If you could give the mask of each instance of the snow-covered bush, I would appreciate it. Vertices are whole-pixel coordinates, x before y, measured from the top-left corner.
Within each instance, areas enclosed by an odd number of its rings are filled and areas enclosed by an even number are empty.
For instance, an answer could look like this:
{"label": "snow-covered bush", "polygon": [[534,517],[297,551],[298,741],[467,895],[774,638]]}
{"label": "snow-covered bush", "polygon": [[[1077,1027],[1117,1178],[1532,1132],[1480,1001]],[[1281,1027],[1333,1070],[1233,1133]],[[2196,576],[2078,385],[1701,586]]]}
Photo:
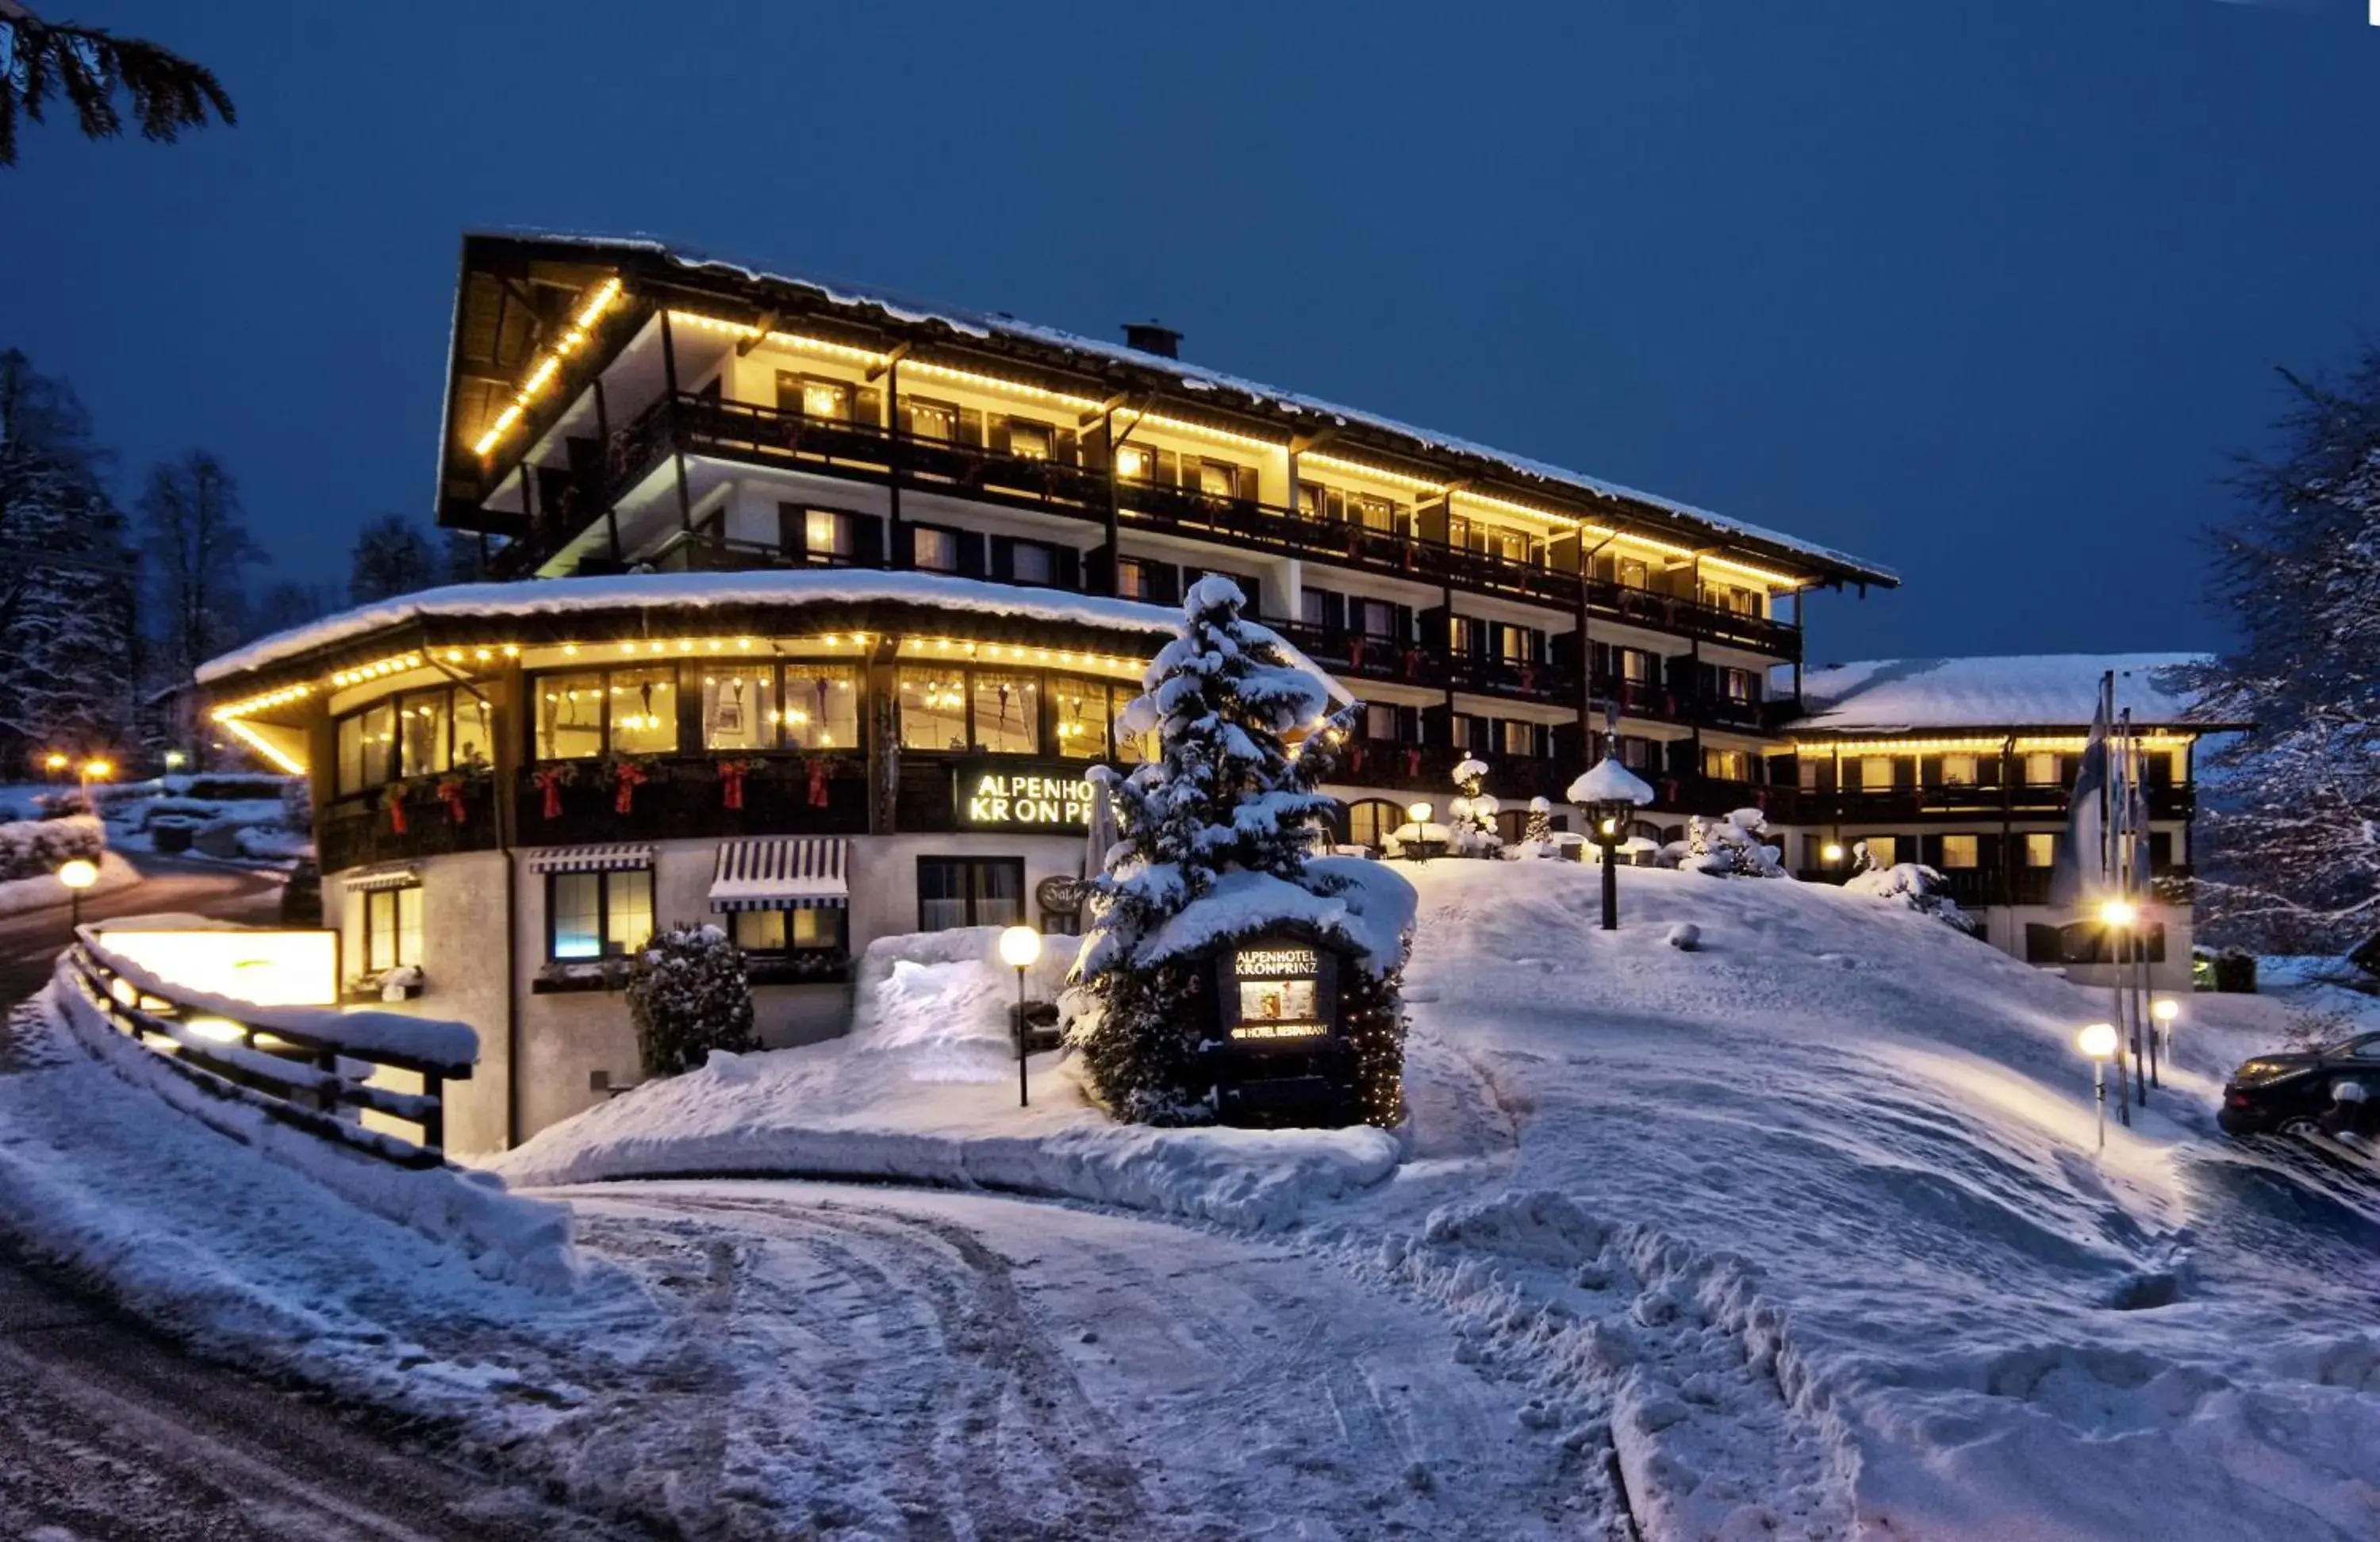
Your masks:
{"label": "snow-covered bush", "polygon": [[1983,930],[1983,919],[1963,911],[1952,897],[1942,892],[1943,874],[1927,865],[1913,863],[1879,864],[1865,842],[1858,842],[1853,846],[1857,868],[1842,887],[1848,892],[1868,895],[1933,917],[1966,935],[1980,936]]}
{"label": "snow-covered bush", "polygon": [[1459,794],[1448,806],[1449,853],[1458,856],[1492,857],[1500,854],[1503,843],[1494,825],[1500,808],[1500,801],[1481,790],[1489,768],[1476,758],[1466,756],[1453,770],[1451,777]]}
{"label": "snow-covered bush", "polygon": [[105,847],[103,828],[99,820],[83,815],[0,824],[0,881],[53,874],[64,862],[77,858],[98,863]]}
{"label": "snow-covered bush", "polygon": [[1789,876],[1782,865],[1780,848],[1764,844],[1758,837],[1767,832],[1765,817],[1759,809],[1737,809],[1724,820],[1690,818],[1684,849],[1678,864],[1683,869],[1715,876],[1780,878]]}
{"label": "snow-covered bush", "polygon": [[1551,803],[1541,795],[1531,798],[1522,840],[1512,848],[1511,855],[1524,858],[1550,858],[1559,855],[1551,820]]}
{"label": "snow-covered bush", "polygon": [[[1091,885],[1093,919],[1061,1005],[1067,1042],[1080,1056],[1089,1087],[1119,1118],[1154,1123],[1202,1123],[1214,1118],[1213,1076],[1204,1061],[1205,1026],[1213,1014],[1211,974],[1197,959],[1289,922],[1346,936],[1352,880],[1309,860],[1306,831],[1333,806],[1318,789],[1336,763],[1332,747],[1354,731],[1357,704],[1330,714],[1327,683],[1295,662],[1275,633],[1242,616],[1245,595],[1226,577],[1208,576],[1185,596],[1180,634],[1157,655],[1123,722],[1128,732],[1157,731],[1160,757],[1124,776],[1106,767],[1089,772],[1116,801],[1122,836]],[[1342,986],[1366,1120],[1393,1125],[1401,1116],[1402,1021],[1394,974],[1402,957],[1346,970]],[[1287,736],[1307,730],[1294,755]]]}
{"label": "snow-covered bush", "polygon": [[753,1031],[754,1015],[745,956],[719,927],[678,925],[658,931],[636,958],[626,992],[645,1074],[650,1077],[667,1076],[699,1068],[714,1049],[744,1053],[760,1048]]}

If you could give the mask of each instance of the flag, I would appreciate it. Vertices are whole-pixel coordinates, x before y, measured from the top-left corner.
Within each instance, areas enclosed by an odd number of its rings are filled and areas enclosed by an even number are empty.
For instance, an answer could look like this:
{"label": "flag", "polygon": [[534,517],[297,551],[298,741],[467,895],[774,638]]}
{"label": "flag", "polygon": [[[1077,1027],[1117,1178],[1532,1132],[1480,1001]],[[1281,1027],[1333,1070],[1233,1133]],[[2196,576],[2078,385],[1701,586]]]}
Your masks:
{"label": "flag", "polygon": [[2107,706],[2104,687],[2070,796],[2070,825],[2058,846],[2051,876],[2049,903],[2061,907],[2081,907],[2107,885],[2107,799],[2109,773]]}

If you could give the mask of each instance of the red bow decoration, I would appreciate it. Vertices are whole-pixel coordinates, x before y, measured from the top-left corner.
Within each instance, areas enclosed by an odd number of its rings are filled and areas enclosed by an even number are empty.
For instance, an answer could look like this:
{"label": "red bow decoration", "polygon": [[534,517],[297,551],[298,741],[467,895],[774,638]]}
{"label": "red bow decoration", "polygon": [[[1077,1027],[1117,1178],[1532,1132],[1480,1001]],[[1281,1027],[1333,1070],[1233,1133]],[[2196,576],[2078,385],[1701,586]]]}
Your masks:
{"label": "red bow decoration", "polygon": [[815,808],[823,808],[829,806],[828,783],[829,763],[823,757],[811,757],[805,762],[808,775],[807,800],[808,807]]}
{"label": "red bow decoration", "polygon": [[402,783],[395,783],[388,786],[383,795],[382,804],[389,816],[392,832],[400,835],[408,833],[405,806],[405,790]]}
{"label": "red bow decoration", "polygon": [[623,762],[617,766],[615,771],[615,812],[624,815],[633,813],[634,790],[650,780],[649,774],[640,767],[632,762]]}
{"label": "red bow decoration", "polygon": [[1349,653],[1352,668],[1360,670],[1363,666],[1366,639],[1359,635],[1350,645]]}
{"label": "red bow decoration", "polygon": [[465,782],[461,776],[449,775],[441,779],[436,786],[437,795],[446,804],[454,823],[463,824],[467,817],[464,796]]}
{"label": "red bow decoration", "polygon": [[731,759],[720,762],[718,769],[722,789],[722,806],[731,810],[742,810],[745,806],[745,778],[751,768],[749,762]]}
{"label": "red bow decoration", "polygon": [[1363,770],[1366,755],[1366,747],[1359,741],[1350,747],[1347,757],[1347,765],[1351,773],[1360,773]]}
{"label": "red bow decoration", "polygon": [[1519,669],[1520,687],[1525,693],[1534,693],[1536,689],[1536,671],[1533,662],[1524,662]]}
{"label": "red bow decoration", "polygon": [[532,781],[542,795],[541,818],[549,820],[558,818],[562,812],[560,790],[571,778],[568,766],[555,765],[533,772]]}
{"label": "red bow decoration", "polygon": [[1405,773],[1408,778],[1417,777],[1420,771],[1421,753],[1417,747],[1409,747],[1404,751]]}

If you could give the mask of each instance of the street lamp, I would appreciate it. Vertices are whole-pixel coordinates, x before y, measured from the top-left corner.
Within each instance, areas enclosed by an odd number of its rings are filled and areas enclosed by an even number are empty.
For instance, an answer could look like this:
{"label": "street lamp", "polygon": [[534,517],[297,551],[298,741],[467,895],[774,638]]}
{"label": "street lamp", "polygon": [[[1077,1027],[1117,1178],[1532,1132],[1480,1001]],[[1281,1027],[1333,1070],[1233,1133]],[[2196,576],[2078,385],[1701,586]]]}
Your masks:
{"label": "street lamp", "polygon": [[70,763],[70,759],[66,753],[54,751],[45,756],[43,762],[44,769],[54,777],[67,770]]}
{"label": "street lamp", "polygon": [[98,867],[86,859],[75,858],[62,864],[55,876],[68,890],[70,897],[70,927],[79,929],[79,904],[82,892],[94,884],[100,875]]}
{"label": "street lamp", "polygon": [[91,783],[96,780],[103,781],[112,776],[115,768],[111,762],[103,759],[93,759],[85,761],[79,768],[79,785],[83,809],[86,814],[96,816],[98,811],[90,793]]}
{"label": "street lamp", "polygon": [[164,752],[163,762],[164,769],[168,771],[179,771],[187,762],[188,757],[183,750],[169,748]]}
{"label": "street lamp", "polygon": [[2117,1053],[2119,1043],[2117,1030],[2112,1024],[2102,1022],[2086,1026],[2078,1036],[2078,1047],[2093,1062],[2095,1096],[2096,1106],[2097,1150],[2105,1152],[2105,1112],[2107,1099],[2105,1072],[2107,1061]]}
{"label": "street lamp", "polygon": [[2152,1002],[2151,1013],[2159,1039],[2160,1057],[2166,1062],[2170,1062],[2173,1026],[2180,1015],[2180,1002],[2170,997],[2159,997]]}
{"label": "street lamp", "polygon": [[2112,928],[2129,929],[2137,918],[2137,908],[2129,901],[2119,898],[2104,901],[2099,909],[2099,917],[2103,923]]}
{"label": "street lamp", "polygon": [[1597,837],[1602,865],[1603,930],[1618,929],[1618,889],[1616,870],[1616,847],[1621,830],[1638,807],[1654,802],[1654,788],[1609,755],[1572,783],[1566,795],[1571,802],[1583,807]]}
{"label": "street lamp", "polygon": [[1042,939],[1032,927],[1019,924],[1006,929],[999,935],[998,947],[1001,959],[1017,972],[1016,1055],[1019,1082],[1020,1108],[1030,1106],[1027,1086],[1026,1017],[1026,970],[1038,960],[1042,950]]}
{"label": "street lamp", "polygon": [[1827,866],[1839,865],[1845,857],[1845,848],[1838,842],[1828,842],[1822,847],[1822,859]]}

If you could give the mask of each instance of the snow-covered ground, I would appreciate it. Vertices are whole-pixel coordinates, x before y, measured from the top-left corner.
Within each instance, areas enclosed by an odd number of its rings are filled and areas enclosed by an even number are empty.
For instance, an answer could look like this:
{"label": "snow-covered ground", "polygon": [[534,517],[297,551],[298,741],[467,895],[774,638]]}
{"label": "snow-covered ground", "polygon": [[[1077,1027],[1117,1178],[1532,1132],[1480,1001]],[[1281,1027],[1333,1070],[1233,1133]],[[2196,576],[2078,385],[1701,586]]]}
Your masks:
{"label": "snow-covered ground", "polygon": [[[0,917],[67,904],[72,896],[54,876],[42,875],[0,881]],[[112,849],[100,856],[98,880],[83,892],[88,899],[120,891],[140,881],[141,874]]]}
{"label": "snow-covered ground", "polygon": [[[953,957],[872,996],[879,1017],[850,1041],[752,1057],[621,1099],[516,1154],[516,1178],[639,1171],[846,1171],[1079,1195],[1075,1201],[775,1181],[622,1183],[553,1189],[577,1214],[580,1278],[564,1293],[492,1285],[419,1235],[356,1213],[212,1133],[178,1126],[28,1016],[16,1075],[0,1075],[0,1219],[216,1345],[464,1424],[566,1486],[722,1536],[1594,1536],[2363,1539],[2380,1534],[2380,1203],[2332,1173],[2211,1133],[2220,1075],[2308,1009],[2306,991],[2191,999],[2174,1066],[2144,1119],[2094,1156],[2087,1069],[2070,1046],[2105,1002],[1915,914],[1829,888],[1630,868],[1620,933],[1595,930],[1597,871],[1567,863],[1437,862],[1421,867],[1403,1161],[1372,1184],[1291,1189],[1295,1204],[1207,1208],[1215,1172],[1099,1123],[1057,1069],[1038,1065],[1030,1113],[983,1031],[992,990]],[[1233,1160],[1324,1136],[1184,1133]],[[2335,991],[2313,1005],[2368,1014],[2370,999]]]}

